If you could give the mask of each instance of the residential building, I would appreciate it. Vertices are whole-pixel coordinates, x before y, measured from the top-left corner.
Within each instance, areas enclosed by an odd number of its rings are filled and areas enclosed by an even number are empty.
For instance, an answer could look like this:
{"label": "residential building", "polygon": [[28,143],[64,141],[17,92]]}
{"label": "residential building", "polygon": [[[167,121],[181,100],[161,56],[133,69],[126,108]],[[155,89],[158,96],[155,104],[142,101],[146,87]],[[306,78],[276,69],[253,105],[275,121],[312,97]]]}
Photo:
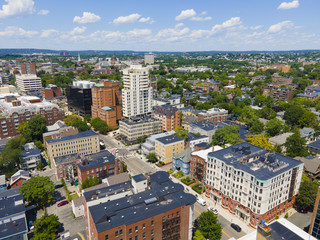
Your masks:
{"label": "residential building", "polygon": [[17,172],[10,177],[10,185],[11,189],[20,187],[27,181],[31,178],[31,176],[30,172],[23,170],[18,170]]}
{"label": "residential building", "polygon": [[[193,195],[185,193],[183,186],[174,183],[170,180],[168,172],[159,171],[149,176],[146,182],[147,190],[133,194],[129,183],[111,186],[105,189],[84,193],[85,205],[87,239],[91,240],[126,239],[192,239],[192,225],[193,205],[197,199]],[[133,180],[132,185],[136,184]]]}
{"label": "residential building", "polygon": [[195,146],[198,144],[203,143],[210,143],[209,137],[204,135],[197,135],[193,133],[189,132],[187,135],[186,142],[186,147],[188,147],[193,151],[195,150]]}
{"label": "residential building", "polygon": [[129,119],[123,119],[119,121],[119,132],[124,141],[131,143],[135,142],[139,137],[146,136],[144,135],[149,136],[155,134],[161,133],[161,127],[162,125],[160,120],[154,118],[148,117],[132,117]]}
{"label": "residential building", "polygon": [[155,118],[160,120],[162,124],[161,131],[164,132],[171,131],[175,129],[180,126],[181,126],[181,112],[176,108],[168,104],[160,106],[155,106],[154,109],[154,118]]}
{"label": "residential building", "polygon": [[313,210],[313,212],[309,229],[309,234],[310,234],[314,237],[318,239],[320,238],[320,188],[319,186],[317,193],[315,202]]}
{"label": "residential building", "polygon": [[224,109],[215,108],[211,108],[205,112],[200,112],[198,115],[199,122],[200,121],[208,121],[214,123],[225,121],[227,120],[228,116],[228,111]]}
{"label": "residential building", "polygon": [[73,199],[71,204],[73,215],[74,213],[75,218],[77,218],[83,216],[84,216],[84,201],[83,197],[78,197],[80,198]]}
{"label": "residential building", "polygon": [[290,65],[276,64],[271,64],[273,65],[263,67],[258,70],[265,71],[269,69],[275,69],[284,73],[288,73],[291,67]]}
{"label": "residential building", "polygon": [[5,175],[0,175],[0,192],[3,191],[5,191],[7,187]]}
{"label": "residential building", "polygon": [[218,146],[214,146],[212,147],[196,151],[193,151],[191,155],[190,172],[190,178],[196,180],[196,181],[201,183],[204,185],[206,182],[206,177],[207,163],[208,155],[209,153],[223,149],[222,147]]}
{"label": "residential building", "polygon": [[23,92],[25,92],[35,90],[40,90],[42,87],[41,83],[41,79],[34,74],[23,74],[21,75],[16,75],[16,82],[17,88],[18,88]]}
{"label": "residential building", "polygon": [[37,148],[33,142],[29,143],[26,143],[26,144],[22,146],[23,150],[19,155],[21,156],[22,167],[20,167],[24,170],[32,170],[36,169],[37,165],[41,160],[41,153],[39,149],[40,148]]}
{"label": "residential building", "polygon": [[0,240],[13,239],[28,239],[27,234],[28,230],[26,216],[25,211],[25,206],[23,201],[23,197],[20,192],[20,191],[17,187],[16,189],[12,189],[0,192],[0,204],[1,208],[0,215]]}
{"label": "residential building", "polygon": [[11,137],[16,135],[16,131],[20,123],[29,121],[32,117],[36,115],[40,115],[46,119],[46,125],[50,125],[54,124],[57,120],[63,120],[65,116],[64,111],[55,104],[45,101],[41,101],[38,97],[30,96],[25,96],[13,95],[9,95],[5,95],[3,99],[0,99],[0,120],[1,124],[0,131],[0,138],[4,138]]}
{"label": "residential building", "polygon": [[252,226],[256,226],[263,219],[268,222],[273,220],[276,217],[286,212],[294,205],[296,196],[300,186],[304,164],[297,160],[276,153],[272,153],[265,149],[244,142],[215,152],[208,153],[206,180],[206,195],[233,214],[239,217]]}
{"label": "residential building", "polygon": [[17,92],[17,90],[15,86],[11,85],[1,85],[0,90],[0,94],[5,94]]}
{"label": "residential building", "polygon": [[314,156],[310,155],[311,156],[303,157],[295,157],[295,159],[300,160],[298,161],[304,162],[304,169],[307,176],[312,180],[314,180],[319,177],[320,173],[320,160],[318,156]]}
{"label": "residential building", "polygon": [[51,162],[51,166],[55,171],[55,175],[57,180],[59,181],[62,179],[66,179],[70,181],[72,181],[76,178],[78,173],[77,170],[77,164],[81,162],[81,156],[77,153],[73,153],[71,154],[65,155],[57,157],[54,157]]}
{"label": "residential building", "polygon": [[80,80],[82,81],[73,81],[73,84],[66,87],[66,94],[68,106],[69,111],[71,111],[79,115],[84,117],[86,115],[91,115],[92,97],[92,88],[96,83],[88,81]]}
{"label": "residential building", "polygon": [[92,105],[91,110],[92,114],[92,118],[98,117],[109,125],[114,128],[118,125],[118,120],[122,119],[122,113],[121,96],[119,90],[119,86],[120,82],[109,81],[105,81],[97,84],[92,89]]}
{"label": "residential building", "polygon": [[6,73],[0,73],[0,84],[9,84],[9,82],[13,79],[13,75],[9,73],[8,74]]}
{"label": "residential building", "polygon": [[203,150],[208,149],[213,147],[209,144],[204,142],[203,142],[202,143],[196,144],[194,148],[194,152],[195,151]]}
{"label": "residential building", "polygon": [[285,150],[285,146],[284,145],[288,137],[292,136],[295,133],[286,132],[288,133],[284,133],[270,138],[267,140],[274,146],[278,145],[282,147],[283,150]]}
{"label": "residential building", "polygon": [[[263,221],[257,226],[257,230],[255,230],[248,234],[242,237],[238,238],[238,240],[277,240],[281,239],[300,240],[316,240],[316,238],[312,236],[303,230],[286,219],[285,218],[281,218],[279,219],[274,221],[269,224],[264,223],[264,221]],[[234,240],[234,238],[229,239]]]}
{"label": "residential building", "polygon": [[56,85],[50,84],[46,87],[47,88],[41,89],[41,94],[44,99],[51,99],[55,98],[63,96],[62,95],[62,93],[61,88],[57,87]]}
{"label": "residential building", "polygon": [[152,111],[152,106],[153,92],[152,88],[149,83],[148,68],[142,67],[142,65],[132,65],[128,68],[123,70],[123,83],[124,87],[122,91],[123,117],[128,118],[141,115],[150,114]]}
{"label": "residential building", "polygon": [[46,140],[47,155],[51,161],[55,158],[72,154],[77,153],[82,157],[86,155],[92,153],[100,152],[99,135],[91,130],[81,132],[77,134],[68,136],[51,139]]}
{"label": "residential building", "polygon": [[317,141],[307,144],[307,146],[308,150],[314,152],[316,154],[320,154],[320,140],[317,140]]}
{"label": "residential building", "polygon": [[86,155],[77,165],[77,172],[79,184],[82,184],[83,181],[91,176],[94,178],[96,177],[97,178],[99,183],[102,183],[102,180],[108,177],[119,174],[123,169],[123,163],[117,158],[113,155],[107,150],[105,150],[100,152]]}
{"label": "residential building", "polygon": [[204,94],[209,94],[213,92],[218,92],[219,90],[219,86],[220,82],[219,81],[207,82],[203,80],[201,81],[197,81],[197,82],[193,84],[192,88],[194,92]]}
{"label": "residential building", "polygon": [[309,127],[306,127],[302,128],[299,132],[301,137],[305,139],[308,142],[306,143],[312,142],[316,140],[316,133],[314,129]]}
{"label": "residential building", "polygon": [[36,69],[36,64],[34,63],[28,62],[24,62],[26,63],[20,63],[21,74],[31,74],[35,75],[37,74]]}
{"label": "residential building", "polygon": [[185,140],[175,135],[170,135],[172,136],[167,136],[159,138],[155,140],[155,152],[158,157],[159,161],[163,161],[165,164],[173,162],[172,161],[172,159],[173,155],[178,154],[185,149],[184,141]]}
{"label": "residential building", "polygon": [[198,133],[201,135],[209,136],[208,137],[211,141],[212,137],[216,131],[217,130],[221,128],[224,128],[227,124],[219,122],[220,123],[214,123],[206,121],[202,121],[198,122],[194,122],[190,124],[190,132],[194,133]]}
{"label": "residential building", "polygon": [[184,175],[189,175],[190,171],[191,152],[191,149],[189,148],[187,148],[178,154],[173,155],[172,162],[172,168],[173,170],[182,171]]}
{"label": "residential building", "polygon": [[263,95],[273,97],[275,100],[280,101],[290,101],[293,99],[295,90],[294,89],[277,87],[266,85],[268,86],[262,86],[263,91]]}
{"label": "residential building", "polygon": [[[57,128],[56,129],[58,130],[51,130],[51,129],[55,129],[55,127],[56,126],[52,125],[47,127],[48,132],[43,133],[43,141],[45,145],[46,143],[46,141],[50,139],[56,139],[62,137],[64,137],[72,135],[78,134],[79,132],[77,128],[71,126],[61,125],[61,127]],[[59,124],[58,122],[54,125],[58,125]],[[48,127],[51,127],[49,131],[49,129]],[[64,124],[63,121],[62,123]]]}
{"label": "residential building", "polygon": [[145,53],[144,56],[144,62],[147,66],[147,64],[152,64],[150,65],[154,64],[154,54],[150,53]]}
{"label": "residential building", "polygon": [[172,131],[167,132],[158,134],[156,134],[152,135],[146,139],[146,140],[141,146],[141,150],[144,155],[147,155],[152,152],[155,152],[155,141],[157,138],[161,138],[161,137],[173,135],[176,132]]}

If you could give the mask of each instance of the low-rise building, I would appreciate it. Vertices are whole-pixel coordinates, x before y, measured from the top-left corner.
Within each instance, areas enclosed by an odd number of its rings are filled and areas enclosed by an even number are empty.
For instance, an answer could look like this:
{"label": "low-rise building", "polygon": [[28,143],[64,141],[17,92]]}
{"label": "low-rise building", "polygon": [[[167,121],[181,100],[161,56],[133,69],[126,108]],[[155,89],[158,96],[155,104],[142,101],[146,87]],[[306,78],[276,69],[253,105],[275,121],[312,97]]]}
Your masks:
{"label": "low-rise building", "polygon": [[73,199],[71,204],[72,210],[73,213],[76,218],[80,217],[85,215],[84,210],[84,201],[83,197],[78,197],[80,198]]}
{"label": "low-rise building", "polygon": [[312,142],[316,140],[316,133],[314,129],[309,127],[306,127],[302,128],[299,132],[301,137],[305,139],[308,142],[306,143]]}
{"label": "low-rise building", "polygon": [[[184,187],[171,181],[167,172],[159,171],[149,176],[147,183],[147,190],[133,194],[123,194],[130,191],[130,183],[124,184],[121,187],[116,185],[96,191],[84,194],[85,199],[89,202],[85,202],[87,239],[91,240],[124,239],[187,239],[192,239],[192,225],[193,205],[197,199],[192,195],[184,192]],[[100,195],[104,200],[100,201]],[[116,196],[121,194],[121,198]],[[112,191],[112,195],[108,194]]]}
{"label": "low-rise building", "polygon": [[17,188],[21,186],[27,181],[31,178],[31,174],[27,171],[23,170],[18,170],[17,172],[10,177],[10,187],[13,188]]}
{"label": "low-rise building", "polygon": [[268,139],[270,143],[274,146],[279,145],[277,146],[281,146],[283,150],[285,150],[285,146],[284,145],[288,137],[292,136],[295,133],[286,132],[288,133],[285,133],[272,137]]}
{"label": "low-rise building", "polygon": [[171,131],[175,129],[180,126],[181,126],[181,112],[176,108],[168,104],[160,106],[155,106],[154,109],[154,118],[155,118],[161,121],[162,125],[161,130],[163,132]]}
{"label": "low-rise building", "polygon": [[217,130],[226,126],[226,124],[220,122],[218,123],[214,123],[206,121],[201,121],[199,122],[195,122],[190,124],[190,132],[194,133],[198,133],[201,135],[209,136],[207,137],[211,140],[216,131]]}
{"label": "low-rise building", "polygon": [[133,117],[129,119],[123,119],[119,121],[119,131],[120,135],[124,140],[125,141],[129,143],[135,142],[139,137],[146,136],[144,135],[149,136],[155,134],[161,133],[161,128],[162,124],[160,120],[154,118],[148,117],[140,118],[142,117]]}
{"label": "low-rise building", "polygon": [[189,147],[178,154],[173,155],[172,162],[172,168],[173,170],[182,171],[184,175],[189,175],[190,171],[191,152],[191,150]]}
{"label": "low-rise building", "polygon": [[199,121],[208,121],[214,123],[225,121],[227,120],[228,116],[228,111],[224,109],[214,108],[212,108],[206,111],[207,112],[202,112],[198,114],[198,117]]}
{"label": "low-rise building", "polygon": [[77,153],[82,157],[88,154],[95,153],[100,151],[99,135],[91,130],[81,132],[77,134],[68,136],[51,139],[46,140],[47,153],[50,160],[53,160],[54,158],[68,155],[72,154]]}
{"label": "low-rise building", "polygon": [[158,137],[159,138],[167,136],[172,135],[176,132],[172,131],[167,132],[158,134],[152,135],[146,139],[146,140],[141,146],[142,153],[145,155],[147,155],[152,152],[155,152],[155,141]]}
{"label": "low-rise building", "polygon": [[307,146],[308,150],[314,152],[316,154],[320,154],[320,140],[317,140],[317,141],[307,144]]}
{"label": "low-rise building", "polygon": [[276,87],[272,85],[271,86],[267,85],[262,87],[263,91],[263,95],[273,97],[275,100],[280,101],[290,101],[293,99],[295,90],[294,89],[286,88]]}
{"label": "low-rise building", "polygon": [[41,89],[41,94],[44,99],[51,99],[59,97],[63,96],[62,95],[62,93],[61,88],[57,87],[56,85],[50,84],[45,88]]}
{"label": "low-rise building", "polygon": [[21,75],[16,75],[16,84],[19,89],[24,92],[35,90],[40,90],[42,86],[41,85],[41,79],[34,74],[23,74]]}
{"label": "low-rise building", "polygon": [[23,201],[23,197],[20,192],[20,191],[17,187],[16,189],[12,189],[0,192],[0,204],[1,208],[0,215],[0,240],[11,239],[28,239],[27,234],[28,231],[27,222],[25,211],[25,206]]}
{"label": "low-rise building", "polygon": [[172,159],[173,155],[178,154],[185,149],[184,139],[181,138],[175,135],[170,135],[172,136],[166,136],[155,140],[155,152],[159,159],[159,161],[162,161],[167,164],[172,162]]}
{"label": "low-rise building", "polygon": [[239,217],[252,226],[256,226],[263,219],[268,222],[273,220],[276,217],[288,211],[294,205],[296,196],[299,189],[304,165],[303,162],[276,153],[272,153],[267,150],[244,142],[215,152],[208,153],[206,180],[206,196],[210,198],[232,213]]}
{"label": "low-rise building", "polygon": [[3,191],[5,191],[7,187],[5,175],[0,175],[0,192]]}
{"label": "low-rise building", "polygon": [[119,174],[123,169],[123,163],[113,155],[107,150],[105,150],[100,152],[86,155],[77,165],[77,169],[79,184],[82,184],[83,181],[91,176],[94,178],[96,177],[97,178],[99,183],[101,183],[103,179],[104,179],[111,176]]}
{"label": "low-rise building", "polygon": [[71,181],[74,180],[77,175],[77,164],[81,162],[81,157],[78,153],[75,153],[71,154],[58,157],[54,157],[52,161],[51,162],[51,166],[55,171],[55,175],[57,180],[66,179]]}
{"label": "low-rise building", "polygon": [[295,159],[300,160],[298,161],[304,162],[304,168],[305,172],[310,179],[315,180],[320,174],[320,160],[318,156],[313,157],[315,156],[309,155],[311,156],[303,157],[295,157]]}
{"label": "low-rise building", "polygon": [[33,142],[29,143],[26,143],[26,144],[22,146],[23,150],[20,154],[22,161],[22,169],[25,170],[32,170],[36,169],[37,165],[41,160],[41,153],[39,149],[37,148]]}
{"label": "low-rise building", "polygon": [[203,143],[209,143],[210,141],[209,142],[209,137],[204,135],[197,135],[193,133],[189,132],[187,135],[186,142],[186,147],[188,147],[193,151],[195,150],[195,146],[198,144]]}

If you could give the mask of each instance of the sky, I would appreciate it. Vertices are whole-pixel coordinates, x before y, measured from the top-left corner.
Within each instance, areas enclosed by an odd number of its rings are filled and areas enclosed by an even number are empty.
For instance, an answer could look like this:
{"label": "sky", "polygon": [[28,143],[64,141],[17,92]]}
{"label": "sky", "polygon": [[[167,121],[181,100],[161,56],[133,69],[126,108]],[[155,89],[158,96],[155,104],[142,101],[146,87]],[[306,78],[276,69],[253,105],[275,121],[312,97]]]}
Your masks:
{"label": "sky", "polygon": [[101,0],[0,0],[0,48],[31,48],[61,50],[123,50],[146,51],[215,51],[288,50],[320,49],[320,0],[166,0],[123,0],[119,1]]}

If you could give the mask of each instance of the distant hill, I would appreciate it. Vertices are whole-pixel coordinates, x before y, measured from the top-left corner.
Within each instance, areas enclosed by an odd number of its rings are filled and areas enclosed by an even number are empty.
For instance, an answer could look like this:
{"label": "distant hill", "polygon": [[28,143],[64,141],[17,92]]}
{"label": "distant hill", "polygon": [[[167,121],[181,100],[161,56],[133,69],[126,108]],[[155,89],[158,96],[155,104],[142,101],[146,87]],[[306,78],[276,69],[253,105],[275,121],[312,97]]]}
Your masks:
{"label": "distant hill", "polygon": [[[77,51],[57,50],[44,49],[24,48],[18,48],[14,49],[0,49],[0,54],[35,54],[39,53],[46,54],[59,54],[59,52],[69,52],[70,55],[99,55],[114,54],[112,53],[119,54],[142,54],[150,52],[148,51],[143,51],[121,50],[81,50]],[[272,53],[276,54],[297,53],[301,53],[320,52],[320,50],[299,50],[277,51],[257,51],[254,50],[250,51],[183,51],[179,52],[161,51],[153,51],[153,53],[172,54],[172,53],[177,54],[181,54],[186,53],[193,54],[198,53],[206,54],[229,53],[249,53],[253,54],[258,53]]]}

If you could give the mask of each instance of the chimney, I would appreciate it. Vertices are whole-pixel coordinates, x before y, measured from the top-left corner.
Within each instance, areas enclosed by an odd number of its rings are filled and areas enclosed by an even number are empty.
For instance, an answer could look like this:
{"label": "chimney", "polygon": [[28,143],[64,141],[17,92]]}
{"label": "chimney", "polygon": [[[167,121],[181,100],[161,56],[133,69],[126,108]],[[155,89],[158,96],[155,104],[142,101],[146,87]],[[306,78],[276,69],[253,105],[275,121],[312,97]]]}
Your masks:
{"label": "chimney", "polygon": [[13,226],[15,226],[16,228],[17,225],[16,221],[13,221]]}

